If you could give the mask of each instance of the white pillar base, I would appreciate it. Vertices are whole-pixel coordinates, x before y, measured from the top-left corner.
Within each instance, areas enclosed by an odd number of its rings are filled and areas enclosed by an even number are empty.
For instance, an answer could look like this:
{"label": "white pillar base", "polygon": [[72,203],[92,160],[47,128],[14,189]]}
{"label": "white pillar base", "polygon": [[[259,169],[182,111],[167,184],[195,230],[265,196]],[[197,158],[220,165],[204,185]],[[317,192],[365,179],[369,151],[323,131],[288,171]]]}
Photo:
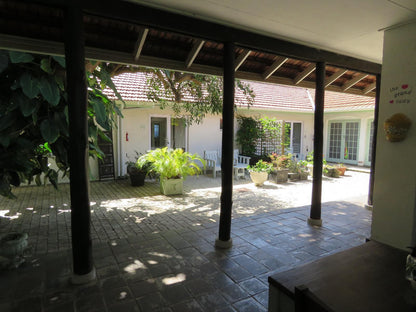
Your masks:
{"label": "white pillar base", "polygon": [[93,268],[89,273],[81,275],[73,274],[73,275],[70,280],[71,284],[75,285],[79,285],[86,284],[95,280],[96,280],[96,270],[94,266]]}
{"label": "white pillar base", "polygon": [[223,241],[217,238],[215,242],[215,247],[217,248],[224,249],[228,249],[232,247],[232,241],[231,237],[228,241]]}
{"label": "white pillar base", "polygon": [[322,226],[322,219],[314,219],[308,218],[307,222],[309,225],[316,226]]}

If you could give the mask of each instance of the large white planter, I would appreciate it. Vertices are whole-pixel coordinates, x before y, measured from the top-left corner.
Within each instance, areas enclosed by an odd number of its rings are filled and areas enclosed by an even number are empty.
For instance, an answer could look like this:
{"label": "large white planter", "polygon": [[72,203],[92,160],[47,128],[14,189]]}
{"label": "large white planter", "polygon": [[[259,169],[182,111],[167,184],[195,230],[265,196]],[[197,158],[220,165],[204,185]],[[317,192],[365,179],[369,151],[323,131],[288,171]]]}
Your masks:
{"label": "large white planter", "polygon": [[183,178],[179,178],[181,179],[161,179],[160,182],[160,191],[165,195],[172,195],[183,194]]}
{"label": "large white planter", "polygon": [[268,177],[268,173],[266,172],[250,172],[250,176],[252,181],[254,182],[255,186],[263,186],[264,182],[267,181]]}

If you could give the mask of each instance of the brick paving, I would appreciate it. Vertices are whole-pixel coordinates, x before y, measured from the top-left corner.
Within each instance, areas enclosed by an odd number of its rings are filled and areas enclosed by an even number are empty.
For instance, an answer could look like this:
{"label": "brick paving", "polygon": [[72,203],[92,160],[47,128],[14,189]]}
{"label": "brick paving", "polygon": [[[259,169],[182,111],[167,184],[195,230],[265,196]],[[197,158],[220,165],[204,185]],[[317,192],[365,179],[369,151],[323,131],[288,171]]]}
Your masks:
{"label": "brick paving", "polygon": [[[264,188],[256,188],[248,180],[237,181],[234,188],[232,233],[233,247],[228,250],[216,250],[213,245],[218,232],[220,178],[193,177],[185,183],[185,195],[168,197],[160,195],[158,183],[148,181],[144,187],[130,187],[127,180],[91,183],[91,204],[93,251],[98,280],[88,285],[74,287],[67,283],[71,275],[69,185],[60,185],[59,193],[49,186],[16,188],[17,200],[0,199],[0,233],[23,230],[29,234],[29,250],[26,256],[26,263],[18,269],[0,272],[0,311],[234,311],[266,311],[268,294],[267,277],[275,273],[363,243],[370,234],[371,212],[358,205],[359,200],[364,200],[368,182],[368,174],[351,172],[349,176],[338,179],[324,179],[323,198],[329,199],[323,205],[322,212],[323,226],[319,228],[306,225],[309,207],[303,204],[310,199],[311,181],[278,185],[266,183]],[[336,186],[340,200],[331,201]],[[347,195],[354,199],[348,201]]]}

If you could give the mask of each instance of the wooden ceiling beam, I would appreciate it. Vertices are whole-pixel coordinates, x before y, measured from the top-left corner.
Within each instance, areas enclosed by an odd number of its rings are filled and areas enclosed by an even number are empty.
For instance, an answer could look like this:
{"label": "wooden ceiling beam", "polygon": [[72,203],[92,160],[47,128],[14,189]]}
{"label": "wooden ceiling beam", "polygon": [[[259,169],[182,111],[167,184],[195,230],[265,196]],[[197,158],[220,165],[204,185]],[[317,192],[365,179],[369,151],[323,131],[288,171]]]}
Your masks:
{"label": "wooden ceiling beam", "polygon": [[307,67],[300,73],[295,77],[293,81],[296,86],[298,84],[303,80],[315,70],[316,66],[316,64],[314,63],[312,63]]}
{"label": "wooden ceiling beam", "polygon": [[266,81],[271,75],[272,77],[273,73],[277,71],[288,59],[289,58],[285,57],[277,56],[274,62],[263,74],[263,77]]}
{"label": "wooden ceiling beam", "polygon": [[376,88],[376,82],[375,82],[371,84],[366,87],[363,91],[364,94],[367,94],[372,91]]}
{"label": "wooden ceiling beam", "polygon": [[148,28],[144,28],[139,32],[138,39],[135,45],[134,59],[137,61],[138,60],[140,56],[149,30]]}
{"label": "wooden ceiling beam", "polygon": [[340,68],[339,70],[334,73],[329,77],[325,79],[325,88],[326,88],[339,78],[349,70]]}
{"label": "wooden ceiling beam", "polygon": [[235,63],[235,70],[236,72],[239,68],[245,61],[251,53],[253,51],[249,50],[245,50],[236,58]]}
{"label": "wooden ceiling beam", "polygon": [[[196,64],[194,64],[191,68],[187,69],[183,61],[178,61],[143,55],[136,61],[131,53],[127,53],[118,51],[111,51],[97,48],[85,47],[85,54],[86,58],[92,60],[110,62],[119,64],[134,65],[146,67],[154,67],[163,68],[185,72],[214,75],[220,76],[223,72],[222,68],[218,67]],[[19,51],[62,56],[64,55],[64,48],[63,43],[49,41],[8,35],[4,35],[0,34],[0,48]],[[246,80],[264,82],[263,75],[244,71],[236,71],[236,78]],[[271,83],[294,86],[293,79],[275,76],[273,75],[266,82]],[[350,88],[344,92],[347,93],[374,97],[375,93],[370,91],[366,94],[362,91],[355,88]],[[316,84],[312,81],[306,81],[304,80],[296,86],[314,89]],[[340,86],[331,85],[326,89],[330,91],[343,92]]]}
{"label": "wooden ceiling beam", "polygon": [[342,86],[342,90],[345,91],[349,89],[359,82],[360,81],[368,76],[368,74],[365,74],[361,73],[354,78],[348,81]]}
{"label": "wooden ceiling beam", "polygon": [[[101,1],[97,0],[83,0],[81,4],[87,14],[106,17],[112,19],[121,20],[151,28],[166,30],[185,35],[212,41],[221,42],[232,42],[239,46],[247,49],[260,51],[311,62],[325,61],[327,64],[366,73],[375,74],[381,73],[381,64],[371,62],[329,51],[292,42],[216,23],[207,21],[178,13],[170,12],[130,1],[112,1],[103,6]],[[67,6],[73,4],[64,0],[33,0],[33,1],[46,4]]]}
{"label": "wooden ceiling beam", "polygon": [[204,40],[196,39],[193,44],[191,51],[189,53],[187,58],[185,62],[185,67],[188,68],[192,65],[198,54],[202,48],[205,42]]}

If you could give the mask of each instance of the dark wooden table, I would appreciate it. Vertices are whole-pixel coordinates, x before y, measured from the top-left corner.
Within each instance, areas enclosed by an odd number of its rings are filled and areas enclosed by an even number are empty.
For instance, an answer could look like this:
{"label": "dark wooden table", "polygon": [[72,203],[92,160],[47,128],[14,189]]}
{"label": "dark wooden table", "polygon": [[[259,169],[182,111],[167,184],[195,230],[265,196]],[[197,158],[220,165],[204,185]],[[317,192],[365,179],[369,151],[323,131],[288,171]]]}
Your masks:
{"label": "dark wooden table", "polygon": [[270,287],[276,288],[279,292],[283,293],[294,300],[294,292],[295,286],[304,285],[319,299],[335,311],[358,312],[380,311],[399,312],[416,311],[416,291],[405,277],[405,263],[408,252],[379,243],[371,241],[362,245],[321,259],[297,268],[271,276],[269,280]]}

